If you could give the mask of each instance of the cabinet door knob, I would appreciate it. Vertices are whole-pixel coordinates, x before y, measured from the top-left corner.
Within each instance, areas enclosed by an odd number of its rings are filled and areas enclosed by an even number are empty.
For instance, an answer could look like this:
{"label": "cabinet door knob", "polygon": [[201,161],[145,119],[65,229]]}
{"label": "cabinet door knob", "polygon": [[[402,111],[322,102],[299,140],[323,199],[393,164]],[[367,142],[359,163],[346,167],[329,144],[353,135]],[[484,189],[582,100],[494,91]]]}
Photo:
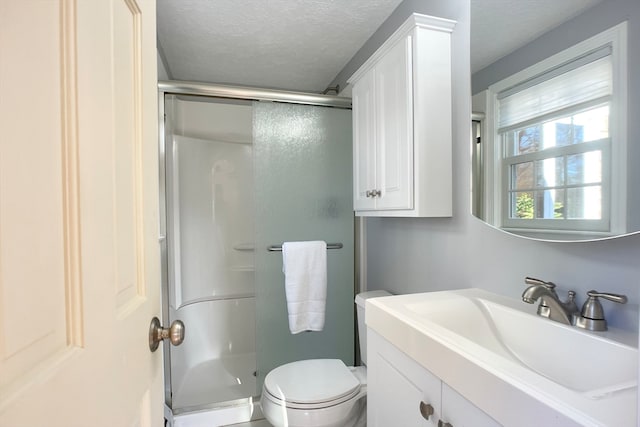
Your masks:
{"label": "cabinet door knob", "polygon": [[453,425],[447,422],[442,422],[444,421],[440,420],[438,422],[438,427],[453,427]]}
{"label": "cabinet door knob", "polygon": [[367,198],[372,197],[372,191],[368,190],[367,189],[366,194],[365,192]]}
{"label": "cabinet door knob", "polygon": [[434,414],[434,409],[432,405],[424,402],[425,401],[421,401],[419,406],[421,415],[427,420],[428,420],[430,416]]}

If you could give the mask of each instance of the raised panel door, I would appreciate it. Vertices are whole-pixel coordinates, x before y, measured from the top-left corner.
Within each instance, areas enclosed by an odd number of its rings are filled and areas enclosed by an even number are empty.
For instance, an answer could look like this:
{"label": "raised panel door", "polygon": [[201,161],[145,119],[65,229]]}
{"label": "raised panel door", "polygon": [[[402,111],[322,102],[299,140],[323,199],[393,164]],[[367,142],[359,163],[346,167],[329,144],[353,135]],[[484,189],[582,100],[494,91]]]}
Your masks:
{"label": "raised panel door", "polygon": [[382,193],[377,202],[377,210],[413,209],[413,109],[412,58],[412,36],[407,36],[396,43],[380,60],[375,68],[376,118],[376,182]]}
{"label": "raised panel door", "polygon": [[155,2],[146,0],[75,1],[71,0],[29,1],[0,0],[0,200],[0,426],[157,426],[162,424],[162,401],[161,352],[150,353],[146,334],[152,316],[159,314],[160,279],[158,241],[157,110],[155,31]]}
{"label": "raised panel door", "polygon": [[370,196],[370,192],[376,189],[376,146],[375,123],[375,88],[374,71],[370,69],[354,86],[352,92],[353,118],[353,144],[354,166],[353,177],[354,211],[375,209],[376,198]]}

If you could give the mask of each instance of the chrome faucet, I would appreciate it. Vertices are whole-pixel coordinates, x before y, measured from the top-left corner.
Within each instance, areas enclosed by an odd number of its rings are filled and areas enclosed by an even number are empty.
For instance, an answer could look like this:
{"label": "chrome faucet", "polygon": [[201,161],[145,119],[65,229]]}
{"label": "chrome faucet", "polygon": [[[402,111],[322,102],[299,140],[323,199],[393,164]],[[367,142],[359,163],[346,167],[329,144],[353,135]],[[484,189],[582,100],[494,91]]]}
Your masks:
{"label": "chrome faucet", "polygon": [[572,325],[573,317],[579,311],[575,302],[575,291],[568,291],[568,300],[562,303],[555,290],[556,285],[552,282],[547,282],[526,276],[525,283],[531,285],[522,293],[522,298],[524,302],[531,304],[535,303],[539,298],[540,302],[537,313],[539,315],[564,324]]}

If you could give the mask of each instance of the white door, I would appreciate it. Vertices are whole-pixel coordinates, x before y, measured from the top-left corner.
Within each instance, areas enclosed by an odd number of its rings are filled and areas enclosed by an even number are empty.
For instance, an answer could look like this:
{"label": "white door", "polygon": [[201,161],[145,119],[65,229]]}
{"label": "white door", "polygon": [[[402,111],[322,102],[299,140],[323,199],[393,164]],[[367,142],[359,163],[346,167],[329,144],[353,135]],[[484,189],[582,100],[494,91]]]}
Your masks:
{"label": "white door", "polygon": [[[415,384],[415,378],[408,378],[387,360],[379,354],[374,355],[376,371],[372,377],[374,381],[374,403],[367,415],[372,415],[367,422],[370,427],[407,426],[424,427],[437,425],[426,420],[420,413],[420,404],[423,400],[423,392],[419,384]],[[368,400],[368,409],[371,402]]]}
{"label": "white door", "polygon": [[370,70],[355,83],[352,92],[353,116],[353,154],[354,170],[353,174],[354,180],[354,210],[358,211],[375,209],[376,198],[367,194],[376,190],[376,146],[375,123],[375,93],[374,70]]}
{"label": "white door", "polygon": [[162,426],[162,400],[161,352],[151,353],[148,347],[148,328],[151,317],[159,314],[160,273],[159,269],[155,17],[154,0],[0,0],[0,426],[110,426]]}
{"label": "white door", "polygon": [[377,210],[413,209],[413,153],[413,101],[412,58],[411,54],[412,38],[407,37],[398,41],[380,60],[376,67],[376,133],[377,137],[376,156],[376,179],[378,188],[381,189],[382,195],[377,201]]}

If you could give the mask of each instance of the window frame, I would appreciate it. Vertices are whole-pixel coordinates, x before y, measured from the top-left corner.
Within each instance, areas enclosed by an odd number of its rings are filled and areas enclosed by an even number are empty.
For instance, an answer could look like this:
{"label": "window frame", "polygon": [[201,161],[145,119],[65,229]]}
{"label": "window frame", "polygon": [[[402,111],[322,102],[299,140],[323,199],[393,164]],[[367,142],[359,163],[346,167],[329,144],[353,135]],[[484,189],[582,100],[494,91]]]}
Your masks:
{"label": "window frame", "polygon": [[[501,156],[502,181],[503,199],[509,202],[504,203],[501,211],[503,228],[512,229],[517,228],[539,230],[554,230],[576,232],[608,232],[610,221],[611,157],[611,136],[605,138],[591,141],[550,148],[530,153],[512,156]],[[519,219],[510,217],[510,197],[509,193],[516,192],[510,185],[511,166],[527,162],[532,162],[579,154],[586,153],[599,150],[602,154],[602,178],[600,182],[602,199],[602,206],[601,219],[597,220],[570,219],[566,218],[560,219]],[[566,190],[570,188],[588,187],[592,184],[578,184],[572,185],[567,183],[567,176],[565,175],[563,184],[554,187],[560,190]],[[565,117],[570,114],[578,113],[585,110],[579,105],[571,111],[563,110],[561,114],[557,114],[555,118]],[[540,190],[541,188],[521,189],[523,192]],[[544,123],[548,118],[542,121],[537,121],[532,124]],[[505,143],[501,136],[500,137],[503,150]],[[604,103],[610,106],[610,101]],[[598,106],[605,105],[599,102]],[[515,129],[521,129],[521,125]]]}
{"label": "window frame", "polygon": [[[490,142],[486,146],[487,173],[484,178],[486,182],[485,217],[488,222],[505,230],[523,234],[558,234],[568,238],[571,234],[590,235],[596,238],[620,234],[625,232],[626,226],[627,163],[626,159],[627,145],[627,23],[623,22],[590,38],[539,62],[492,85],[487,89],[486,106],[486,134]],[[610,107],[610,113],[608,153],[603,151],[603,192],[607,178],[608,194],[603,193],[603,200],[609,199],[609,204],[603,203],[603,217],[608,216],[606,224],[596,223],[592,220],[509,219],[508,178],[508,171],[504,161],[502,137],[499,133],[499,102],[498,97],[501,92],[518,85],[606,45],[611,45],[612,80],[612,95],[607,97]],[[581,105],[575,105],[555,113],[551,116],[562,117],[568,112],[579,110]],[[537,122],[548,121],[548,115],[536,118]],[[598,100],[601,104],[607,100]]]}

